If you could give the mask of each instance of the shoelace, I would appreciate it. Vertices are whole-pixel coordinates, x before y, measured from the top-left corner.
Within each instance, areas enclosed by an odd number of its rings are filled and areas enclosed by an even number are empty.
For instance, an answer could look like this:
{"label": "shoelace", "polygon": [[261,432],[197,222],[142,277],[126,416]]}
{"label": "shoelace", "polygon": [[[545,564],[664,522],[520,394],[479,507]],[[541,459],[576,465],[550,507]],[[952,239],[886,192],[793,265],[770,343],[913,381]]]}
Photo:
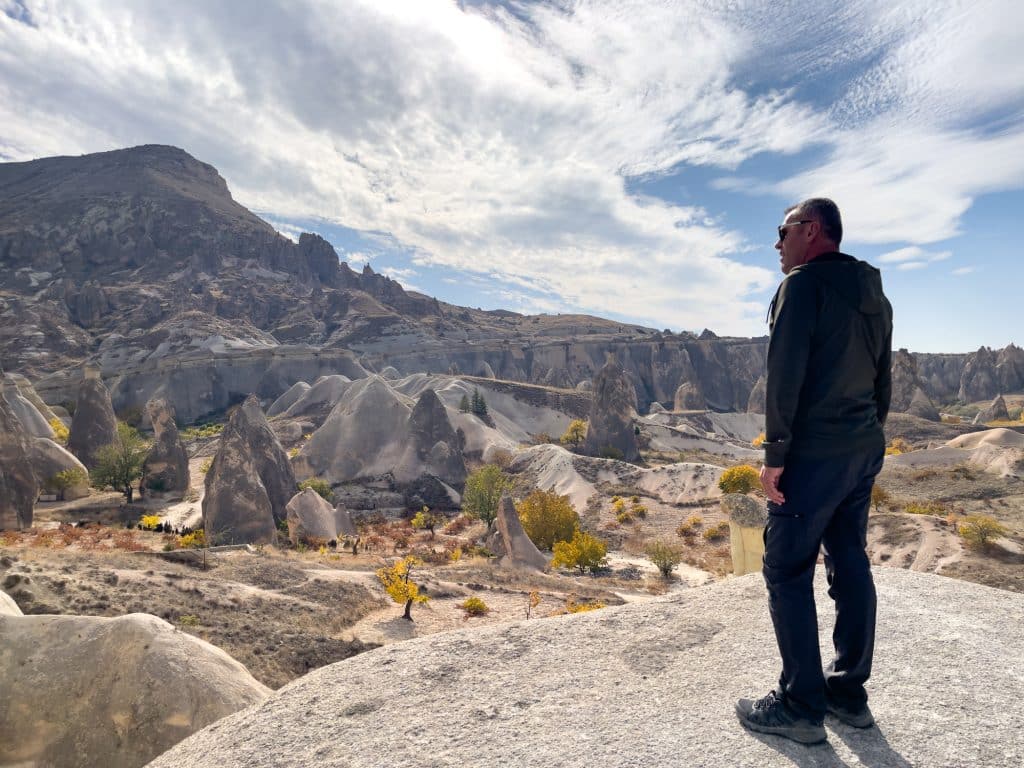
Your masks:
{"label": "shoelace", "polygon": [[754,710],[766,710],[771,709],[781,704],[781,699],[777,696],[775,691],[773,689],[765,696],[754,702],[753,707]]}

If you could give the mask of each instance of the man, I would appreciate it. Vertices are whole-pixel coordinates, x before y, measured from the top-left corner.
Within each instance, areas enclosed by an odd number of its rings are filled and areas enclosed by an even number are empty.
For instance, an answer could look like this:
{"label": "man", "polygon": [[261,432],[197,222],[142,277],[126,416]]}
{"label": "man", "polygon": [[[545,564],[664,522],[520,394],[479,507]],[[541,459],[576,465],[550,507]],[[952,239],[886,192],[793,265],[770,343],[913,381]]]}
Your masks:
{"label": "man", "polygon": [[[765,459],[760,478],[768,501],[763,572],[769,595],[769,608],[782,661],[778,687],[760,700],[740,699],[735,708],[742,724],[751,730],[784,736],[803,743],[818,743],[826,739],[823,721],[826,711],[849,725],[864,728],[874,725],[864,685],[870,674],[874,642],[876,595],[865,548],[868,511],[874,479],[882,466],[885,443],[883,425],[890,405],[892,308],[883,293],[879,270],[838,251],[842,236],[841,214],[833,201],[814,197],[788,209],[776,243],[785,276],[770,306],[770,337],[767,362]],[[835,601],[834,658],[823,672],[812,583],[819,548],[823,548],[830,597]]]}

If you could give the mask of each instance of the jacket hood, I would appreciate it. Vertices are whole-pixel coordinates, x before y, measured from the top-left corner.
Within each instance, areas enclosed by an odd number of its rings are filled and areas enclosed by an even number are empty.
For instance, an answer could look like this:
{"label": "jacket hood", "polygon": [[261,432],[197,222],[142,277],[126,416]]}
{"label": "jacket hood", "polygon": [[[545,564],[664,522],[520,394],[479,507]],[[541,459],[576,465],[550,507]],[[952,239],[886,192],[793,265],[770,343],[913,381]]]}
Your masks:
{"label": "jacket hood", "polygon": [[887,303],[883,292],[880,270],[866,263],[846,254],[835,252],[821,255],[813,260],[792,270],[812,275],[817,279],[827,284],[849,304],[863,314],[872,315],[882,313]]}

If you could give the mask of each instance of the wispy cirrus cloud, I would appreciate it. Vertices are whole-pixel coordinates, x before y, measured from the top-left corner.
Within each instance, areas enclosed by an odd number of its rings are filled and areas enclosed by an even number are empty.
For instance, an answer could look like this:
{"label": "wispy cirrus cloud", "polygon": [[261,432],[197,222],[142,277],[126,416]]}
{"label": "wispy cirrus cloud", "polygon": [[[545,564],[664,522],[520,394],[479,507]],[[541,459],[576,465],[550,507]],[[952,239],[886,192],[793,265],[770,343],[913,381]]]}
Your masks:
{"label": "wispy cirrus cloud", "polygon": [[[440,266],[482,278],[481,291],[504,284],[502,298],[520,307],[614,313],[653,325],[746,334],[762,333],[764,293],[776,276],[742,260],[750,245],[743,232],[700,198],[644,195],[642,182],[709,169],[723,176],[714,188],[787,199],[825,192],[840,201],[850,237],[862,242],[920,247],[958,234],[964,214],[980,194],[1024,186],[1023,74],[1014,31],[1024,22],[1020,7],[1005,0],[978,3],[862,0],[834,5],[797,0],[782,7],[750,0],[461,3],[439,0],[262,3],[134,0],[46,2],[0,0],[0,154],[19,159],[152,142],[176,144],[218,167],[241,202],[280,221],[324,220],[381,238],[381,248],[399,247],[419,270]],[[938,260],[922,253],[886,262],[905,270]],[[342,254],[352,262],[373,255],[373,244]],[[766,158],[785,158],[786,172],[754,165]]]}

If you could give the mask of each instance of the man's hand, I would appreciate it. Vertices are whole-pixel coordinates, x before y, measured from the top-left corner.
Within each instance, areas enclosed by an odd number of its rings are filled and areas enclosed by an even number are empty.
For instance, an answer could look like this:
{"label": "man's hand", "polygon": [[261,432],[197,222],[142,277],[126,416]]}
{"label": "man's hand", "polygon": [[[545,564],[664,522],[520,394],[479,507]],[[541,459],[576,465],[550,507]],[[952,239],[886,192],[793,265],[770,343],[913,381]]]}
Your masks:
{"label": "man's hand", "polygon": [[764,491],[768,500],[780,505],[784,503],[785,499],[778,487],[779,481],[784,470],[784,467],[772,467],[762,466],[760,473],[760,480]]}

